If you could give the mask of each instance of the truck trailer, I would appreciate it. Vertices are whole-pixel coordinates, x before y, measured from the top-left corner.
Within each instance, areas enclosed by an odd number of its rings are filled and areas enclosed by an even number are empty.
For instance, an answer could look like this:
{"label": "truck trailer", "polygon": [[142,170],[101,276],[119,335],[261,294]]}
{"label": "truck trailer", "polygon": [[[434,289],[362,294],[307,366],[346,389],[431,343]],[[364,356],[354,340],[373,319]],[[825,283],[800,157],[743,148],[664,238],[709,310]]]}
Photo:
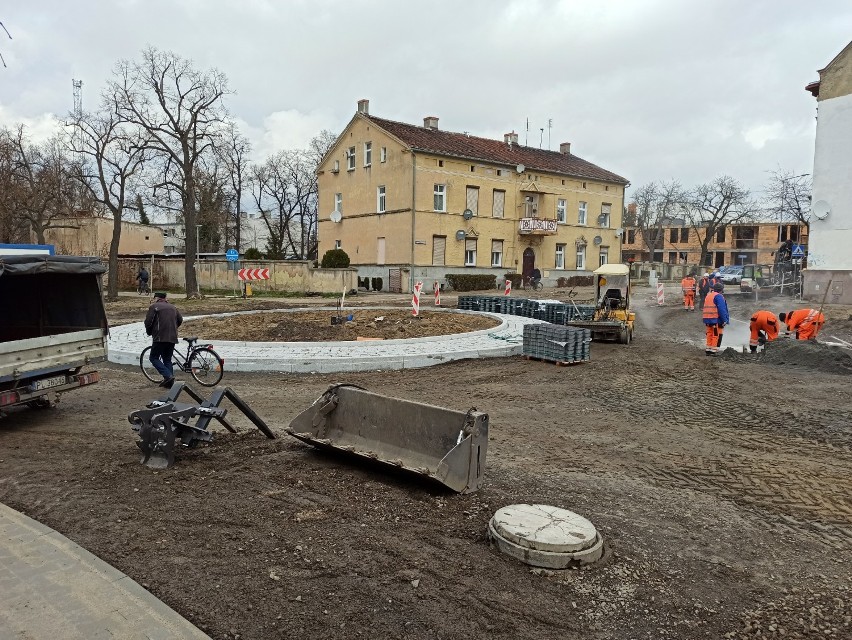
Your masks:
{"label": "truck trailer", "polygon": [[107,353],[106,339],[108,326],[101,293],[101,279],[106,270],[98,258],[44,255],[0,255],[0,411],[16,405],[26,405],[36,408],[50,406],[58,394],[98,382],[100,374],[89,367],[106,359]]}

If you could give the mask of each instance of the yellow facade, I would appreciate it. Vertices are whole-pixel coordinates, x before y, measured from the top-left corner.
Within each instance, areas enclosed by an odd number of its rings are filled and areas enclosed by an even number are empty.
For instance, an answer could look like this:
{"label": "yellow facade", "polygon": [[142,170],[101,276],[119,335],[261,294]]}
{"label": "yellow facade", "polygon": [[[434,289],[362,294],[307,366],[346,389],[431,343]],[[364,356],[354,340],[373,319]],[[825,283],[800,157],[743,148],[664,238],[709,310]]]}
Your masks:
{"label": "yellow facade", "polygon": [[[62,227],[45,229],[46,243],[54,245],[57,254],[85,256],[99,256],[103,258],[108,257],[113,231],[113,220],[106,218],[89,217],[58,220],[53,221]],[[146,255],[162,253],[164,244],[163,231],[156,227],[129,222],[122,222],[121,235],[119,245],[119,255]]]}
{"label": "yellow facade", "polygon": [[[620,235],[625,183],[599,181],[532,169],[518,171],[519,166],[414,150],[360,113],[353,118],[319,168],[319,256],[338,246],[347,252],[353,265],[398,265],[442,268],[445,273],[457,273],[472,268],[487,269],[499,273],[523,270],[525,250],[533,251],[535,264],[546,276],[558,277],[560,271],[593,270],[601,263],[601,253],[608,262],[620,262]],[[559,200],[564,201],[564,221],[555,225],[555,233],[538,235],[519,233],[520,218],[557,219]],[[495,240],[503,242],[499,266],[492,263],[492,245]],[[578,242],[584,249],[585,264],[577,265]],[[597,219],[608,204],[608,221],[602,225]],[[444,265],[440,264],[440,239],[445,238]],[[580,224],[580,203],[585,203],[585,224]],[[466,250],[476,240],[475,262]],[[380,187],[384,187],[384,212],[380,212]],[[332,222],[332,212],[340,208],[340,222]],[[536,201],[534,213],[527,205],[526,197]],[[563,258],[558,265],[557,245],[561,246]],[[367,143],[370,149],[369,166],[365,160]],[[466,209],[472,210],[472,218],[463,216]],[[502,215],[496,206],[503,200]],[[354,149],[354,167],[349,157]],[[436,209],[436,188],[439,193],[439,202]],[[443,188],[443,206],[439,203]]]}

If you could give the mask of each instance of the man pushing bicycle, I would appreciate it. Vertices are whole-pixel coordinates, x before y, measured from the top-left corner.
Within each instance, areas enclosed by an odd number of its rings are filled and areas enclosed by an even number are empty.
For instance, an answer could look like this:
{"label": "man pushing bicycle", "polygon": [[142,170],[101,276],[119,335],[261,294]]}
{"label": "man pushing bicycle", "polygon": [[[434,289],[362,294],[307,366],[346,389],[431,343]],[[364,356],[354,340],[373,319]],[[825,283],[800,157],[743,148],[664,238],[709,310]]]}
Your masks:
{"label": "man pushing bicycle", "polygon": [[150,362],[164,378],[159,386],[169,388],[175,381],[172,360],[175,346],[178,341],[178,328],[184,319],[176,307],[166,300],[167,294],[163,292],[155,292],[154,301],[150,306],[144,322],[147,334],[152,337],[152,345],[150,353]]}

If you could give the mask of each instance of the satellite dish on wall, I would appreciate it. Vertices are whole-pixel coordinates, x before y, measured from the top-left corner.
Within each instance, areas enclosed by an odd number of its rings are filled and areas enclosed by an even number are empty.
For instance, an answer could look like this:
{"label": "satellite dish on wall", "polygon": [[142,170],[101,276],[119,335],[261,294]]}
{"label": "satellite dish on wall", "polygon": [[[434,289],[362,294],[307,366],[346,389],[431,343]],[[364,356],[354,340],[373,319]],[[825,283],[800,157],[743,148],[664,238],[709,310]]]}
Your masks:
{"label": "satellite dish on wall", "polygon": [[463,230],[458,230],[455,235],[456,239],[459,241],[464,240],[466,236],[466,232]]}
{"label": "satellite dish on wall", "polygon": [[473,211],[469,209],[465,209],[463,213],[463,218],[466,220],[470,220],[473,216]]}
{"label": "satellite dish on wall", "polygon": [[815,217],[819,220],[823,220],[830,214],[831,210],[829,204],[824,200],[818,200],[812,207],[812,212]]}
{"label": "satellite dish on wall", "polygon": [[525,166],[522,164],[518,164],[516,168],[516,170],[518,174],[522,174],[525,170]]}
{"label": "satellite dish on wall", "polygon": [[594,245],[600,245],[602,242],[602,237],[600,236],[595,236],[593,240]]}
{"label": "satellite dish on wall", "polygon": [[342,218],[342,214],[339,211],[335,210],[329,215],[330,219],[333,223],[337,223],[341,222]]}
{"label": "satellite dish on wall", "polygon": [[622,228],[618,228],[616,231],[616,235],[619,237],[623,236],[625,230]]}

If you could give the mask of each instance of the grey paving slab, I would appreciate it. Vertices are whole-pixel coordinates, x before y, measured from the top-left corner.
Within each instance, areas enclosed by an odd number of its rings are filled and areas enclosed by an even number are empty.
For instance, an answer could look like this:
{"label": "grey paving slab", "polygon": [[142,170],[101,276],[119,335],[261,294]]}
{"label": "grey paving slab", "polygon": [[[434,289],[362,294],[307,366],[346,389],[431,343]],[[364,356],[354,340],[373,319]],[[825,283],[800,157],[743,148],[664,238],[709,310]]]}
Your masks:
{"label": "grey paving slab", "polygon": [[[243,371],[294,373],[322,373],[404,369],[432,366],[454,360],[473,358],[502,357],[522,354],[523,325],[542,323],[540,320],[510,315],[435,308],[437,312],[487,315],[499,320],[500,325],[492,329],[443,336],[379,341],[311,342],[276,342],[214,341],[215,348],[225,360],[226,371]],[[140,322],[112,328],[109,337],[109,360],[119,364],[138,365],[139,355],[151,342]],[[233,317],[251,313],[296,312],[300,309],[281,309],[252,312],[239,312],[211,315],[215,317]],[[362,307],[358,309],[387,310],[386,307]],[[336,311],[333,307],[327,307],[315,310]],[[188,319],[211,316],[193,316]]]}
{"label": "grey paving slab", "polygon": [[0,637],[4,640],[85,640],[102,638],[136,640],[147,640],[175,638],[204,640],[209,637],[124,574],[57,532],[0,503],[0,586]]}

